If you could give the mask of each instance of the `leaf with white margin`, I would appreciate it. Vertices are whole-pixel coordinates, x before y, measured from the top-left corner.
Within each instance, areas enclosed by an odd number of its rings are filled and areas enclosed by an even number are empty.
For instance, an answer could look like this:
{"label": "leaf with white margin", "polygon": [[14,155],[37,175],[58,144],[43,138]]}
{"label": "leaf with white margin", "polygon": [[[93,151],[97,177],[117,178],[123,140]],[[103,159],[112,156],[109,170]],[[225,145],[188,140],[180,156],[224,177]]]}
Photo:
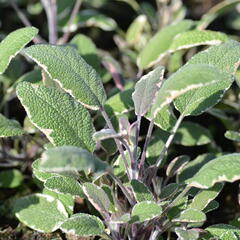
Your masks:
{"label": "leaf with white margin", "polygon": [[168,50],[174,37],[179,33],[186,31],[193,27],[195,23],[193,21],[189,20],[184,20],[166,27],[158,31],[153,37],[146,45],[139,55],[137,60],[137,64],[141,69],[145,69],[152,66],[163,58],[168,52]]}
{"label": "leaf with white margin", "polygon": [[99,172],[103,172],[107,170],[108,165],[97,157],[91,153],[84,149],[72,146],[63,146],[51,148],[45,151],[42,155],[42,157],[39,163],[39,169],[43,171],[49,172],[62,173],[71,172],[84,171]]}
{"label": "leaf with white margin", "polygon": [[55,176],[48,178],[44,183],[44,187],[54,192],[64,194],[69,194],[72,196],[77,196],[83,198],[84,196],[84,194],[81,186],[79,182],[73,178],[72,177],[60,176]]}
{"label": "leaf with white margin", "polygon": [[240,142],[240,133],[235,131],[229,131],[231,130],[227,131],[226,131],[224,135],[227,139],[238,142]]}
{"label": "leaf with white margin", "polygon": [[105,140],[111,138],[117,138],[121,137],[121,134],[117,133],[112,129],[103,129],[99,131],[98,131],[93,134],[93,140],[96,141],[100,141]]}
{"label": "leaf with white margin", "polygon": [[38,31],[39,30],[34,27],[24,27],[26,28],[21,28],[15,31],[10,33],[0,44],[0,74],[2,74],[7,68],[10,62],[24,47],[25,46],[37,35]]}
{"label": "leaf with white margin", "polygon": [[240,179],[239,168],[240,170],[240,154],[236,153],[234,154],[230,154],[218,157],[212,160],[206,164],[191,178],[186,181],[186,182],[189,186],[196,187],[202,189],[207,189],[211,187],[216,183],[221,182],[232,182],[236,181]]}
{"label": "leaf with white margin", "polygon": [[155,117],[159,111],[165,106],[170,104],[174,100],[182,95],[184,95],[188,92],[194,90],[205,89],[223,82],[229,80],[229,74],[224,73],[220,72],[217,68],[206,64],[188,64],[179,70],[175,73],[170,76],[163,84],[158,93],[154,104],[152,108],[152,116]]}
{"label": "leaf with white margin", "polygon": [[136,84],[135,86],[135,90],[132,95],[133,100],[134,102],[135,110],[135,114],[139,116],[141,116],[145,115],[150,108],[153,103],[157,93],[160,88],[162,81],[163,81],[164,67],[160,66],[159,66],[147,74],[142,77],[141,78]]}
{"label": "leaf with white margin", "polygon": [[219,203],[215,200],[212,200],[203,210],[203,211],[205,214],[214,210],[218,208],[219,207]]}
{"label": "leaf with white margin", "polygon": [[166,174],[168,177],[172,177],[182,170],[187,163],[189,162],[190,158],[189,156],[185,155],[181,155],[176,157],[169,163],[169,164],[166,170]]}
{"label": "leaf with white margin", "polygon": [[222,234],[220,238],[222,240],[239,240],[239,235],[236,235],[234,232],[228,231],[227,232]]}
{"label": "leaf with white margin", "polygon": [[190,205],[189,204],[189,208],[196,209],[201,211],[205,209],[211,201],[215,199],[221,191],[223,187],[224,184],[222,183],[217,183],[212,187],[208,189],[201,190],[193,199]]}
{"label": "leaf with white margin", "polygon": [[193,229],[187,230],[188,229],[179,228],[175,228],[175,232],[177,235],[179,240],[195,240],[199,239],[199,235],[198,231],[197,231]]}
{"label": "leaf with white margin", "polygon": [[68,218],[68,214],[66,211],[64,205],[60,201],[49,195],[41,194],[34,194],[29,196],[17,199],[14,205],[14,212],[17,218],[23,223],[29,227],[40,232],[46,232],[44,233],[52,232],[58,229],[63,222]]}
{"label": "leaf with white margin", "polygon": [[0,114],[0,138],[3,137],[7,137],[20,136],[24,134],[25,133],[20,124],[15,120],[11,120],[6,118],[4,115]]}
{"label": "leaf with white margin", "polygon": [[83,213],[78,213],[73,215],[63,223],[60,227],[61,230],[65,233],[74,234],[72,235],[83,237],[88,237],[92,236],[101,235],[104,231],[105,228],[103,223],[98,217],[91,215]]}
{"label": "leaf with white margin", "polygon": [[180,213],[180,216],[172,220],[174,222],[180,222],[193,223],[197,223],[206,221],[206,216],[202,211],[195,209],[188,208]]}
{"label": "leaf with white margin", "polygon": [[173,40],[169,49],[170,52],[174,52],[182,49],[186,49],[197,46],[204,45],[217,45],[228,40],[229,39],[227,35],[223,33],[214,31],[207,30],[203,31],[197,30],[191,30],[193,31],[189,31],[178,34]]}
{"label": "leaf with white margin", "polygon": [[152,201],[145,201],[135,204],[132,210],[131,218],[131,222],[141,222],[148,221],[156,217],[160,216],[162,212],[162,208],[156,203]]}
{"label": "leaf with white margin", "polygon": [[61,92],[54,88],[50,88],[43,86],[34,86],[29,83],[25,82],[17,85],[17,95],[25,109],[32,123],[46,135],[50,142],[56,146],[69,145],[78,146],[89,150],[90,151],[94,151],[95,147],[95,143],[92,138],[92,135],[95,130],[94,129],[89,112],[79,103],[76,102],[69,94]]}
{"label": "leaf with white margin", "polygon": [[92,183],[84,183],[82,189],[83,187],[83,191],[86,196],[88,201],[101,213],[107,213],[109,212],[111,203],[108,197],[108,196],[103,189],[102,189],[98,186]]}
{"label": "leaf with white margin", "polygon": [[132,187],[133,191],[133,193],[135,197],[138,202],[149,201],[154,201],[154,198],[152,194],[146,185],[142,182],[138,180],[134,179],[130,181],[130,183]]}
{"label": "leaf with white margin", "polygon": [[58,83],[61,87],[78,101],[86,107],[94,110],[98,110],[102,106],[103,106],[106,99],[106,95],[100,77],[96,71],[89,65],[85,61],[73,47],[67,46],[59,46],[43,44],[38,44],[25,49],[23,52],[34,61],[47,72],[52,79]]}

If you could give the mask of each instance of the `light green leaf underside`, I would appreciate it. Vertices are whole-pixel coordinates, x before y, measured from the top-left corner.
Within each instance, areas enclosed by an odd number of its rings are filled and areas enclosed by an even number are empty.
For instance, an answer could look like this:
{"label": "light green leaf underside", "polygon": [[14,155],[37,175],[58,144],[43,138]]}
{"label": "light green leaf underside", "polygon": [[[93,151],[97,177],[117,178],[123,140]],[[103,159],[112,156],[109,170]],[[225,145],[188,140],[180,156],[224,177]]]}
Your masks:
{"label": "light green leaf underside", "polygon": [[63,93],[56,89],[42,86],[35,86],[28,83],[22,83],[17,86],[17,95],[20,100],[33,124],[40,129],[55,146],[68,145],[78,146],[89,150],[90,151],[94,151],[95,147],[95,143],[92,138],[94,130],[90,115],[86,109],[81,104],[76,102],[73,98],[66,93]]}
{"label": "light green leaf underside", "polygon": [[59,46],[42,44],[33,46],[32,46],[24,50],[24,53],[32,59],[48,73],[50,77],[60,85],[63,89],[74,97],[78,101],[85,106],[91,109],[96,110],[100,108],[104,103],[106,99],[106,95],[100,77],[94,69],[89,65],[85,61],[73,47],[67,46]]}
{"label": "light green leaf underside", "polygon": [[164,72],[164,67],[160,66],[155,69],[142,77],[136,84],[135,86],[135,90],[132,95],[133,100],[135,108],[135,114],[141,116],[145,115],[150,108],[160,87]]}
{"label": "light green leaf underside", "polygon": [[116,133],[113,129],[103,129],[99,131],[98,131],[93,134],[93,140],[96,141],[100,141],[105,140],[111,138],[117,138],[121,137],[121,134]]}
{"label": "light green leaf underside", "polygon": [[107,194],[106,195],[105,191],[98,186],[92,183],[84,183],[83,186],[83,191],[86,196],[88,201],[100,212],[105,213],[109,212],[110,208],[109,210],[111,204]]}
{"label": "light green leaf underside", "polygon": [[188,230],[180,228],[175,228],[175,231],[177,235],[179,238],[179,240],[195,240],[199,239],[199,233],[195,230],[192,229]]}
{"label": "light green leaf underside", "polygon": [[51,148],[44,152],[41,159],[39,163],[39,169],[43,171],[49,172],[62,173],[82,171],[91,172],[101,172],[105,171],[108,165],[97,157],[91,153],[84,149],[72,146],[64,146],[60,147]]}
{"label": "light green leaf underside", "polygon": [[189,186],[193,186],[198,188],[205,189],[212,187],[215,183],[220,182],[232,182],[236,181],[240,179],[239,168],[240,170],[240,154],[236,153],[237,154],[230,154],[223,156],[221,156],[213,160],[212,160],[206,164],[191,178],[186,181]]}
{"label": "light green leaf underside", "polygon": [[32,27],[24,27],[26,28],[22,28],[10,33],[0,44],[0,74],[2,74],[7,68],[12,58],[14,58],[22,49],[25,45],[26,45],[37,35],[38,31],[36,28]]}
{"label": "light green leaf underside", "polygon": [[36,194],[17,199],[14,207],[14,212],[17,218],[23,223],[29,227],[35,230],[42,232],[52,232],[58,229],[61,224],[67,219],[68,215],[63,205],[60,201],[49,195],[39,194]]}
{"label": "light green leaf underside", "polygon": [[196,91],[214,86],[229,79],[229,75],[221,72],[216,68],[206,64],[189,64],[175,73],[171,75],[171,77],[166,80],[163,84],[158,93],[154,104],[152,108],[152,116],[156,116],[159,111],[165,106],[169,104],[174,100],[182,95],[187,93],[190,91]]}
{"label": "light green leaf underside", "polygon": [[133,191],[135,197],[138,202],[147,201],[154,201],[154,198],[152,194],[146,185],[142,182],[138,180],[134,179],[131,182],[131,184]]}
{"label": "light green leaf underside", "polygon": [[227,131],[226,132],[224,136],[228,139],[233,141],[240,142],[240,133],[235,131],[229,131],[231,130]]}
{"label": "light green leaf underside", "polygon": [[0,188],[15,188],[21,185],[24,179],[24,178],[22,174],[19,170],[15,169],[11,169],[9,170],[1,171],[0,174]]}
{"label": "light green leaf underside", "polygon": [[55,176],[48,178],[44,184],[44,187],[48,189],[57,193],[65,194],[69,194],[72,196],[84,197],[84,196],[81,185],[80,184],[78,181],[71,177],[59,176]]}
{"label": "light green leaf underside", "polygon": [[24,131],[19,123],[15,120],[11,120],[6,118],[4,115],[0,114],[0,137],[7,137],[20,136],[24,134]]}
{"label": "light green leaf underside", "polygon": [[157,203],[150,201],[145,201],[135,204],[132,210],[131,219],[132,222],[142,222],[150,220],[156,217],[161,215],[162,211],[162,208]]}
{"label": "light green leaf underside", "polygon": [[189,31],[178,34],[173,40],[171,46],[169,47],[169,51],[172,52],[183,49],[191,48],[191,47],[203,45],[215,45],[219,44],[228,40],[228,36],[227,35],[220,32],[211,31],[207,30],[205,31],[195,30],[191,30],[193,31]]}
{"label": "light green leaf underside", "polygon": [[187,209],[182,212],[181,212],[180,216],[172,220],[175,222],[179,222],[194,223],[204,222],[206,219],[206,215],[202,212],[196,209],[187,208],[189,209]]}
{"label": "light green leaf underside", "polygon": [[138,65],[141,69],[145,69],[151,66],[157,62],[161,60],[160,59],[166,55],[167,51],[170,46],[173,39],[177,34],[188,30],[192,27],[194,26],[194,22],[189,20],[183,20],[183,21],[173,24],[162,29],[153,36],[153,37],[148,43],[142,51],[138,57],[137,63]]}
{"label": "light green leaf underside", "polygon": [[227,232],[222,234],[221,236],[221,240],[238,240],[239,239],[239,235],[238,235],[233,232],[229,231]]}
{"label": "light green leaf underside", "polygon": [[86,237],[98,235],[102,234],[105,228],[102,222],[98,217],[92,215],[81,213],[77,213],[79,214],[75,214],[68,219],[62,224],[60,228],[63,232],[75,235],[75,236]]}

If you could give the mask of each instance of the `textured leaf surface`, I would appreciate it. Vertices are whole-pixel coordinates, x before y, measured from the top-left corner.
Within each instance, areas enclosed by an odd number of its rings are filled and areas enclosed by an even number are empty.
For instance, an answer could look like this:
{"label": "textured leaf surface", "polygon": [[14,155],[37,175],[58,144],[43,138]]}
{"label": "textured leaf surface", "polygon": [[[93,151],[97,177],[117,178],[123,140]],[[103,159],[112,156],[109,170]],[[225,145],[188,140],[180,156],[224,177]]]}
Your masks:
{"label": "textured leaf surface", "polygon": [[219,203],[215,200],[213,200],[204,208],[203,212],[206,213],[207,213],[216,209],[219,207]]}
{"label": "textured leaf surface", "polygon": [[226,132],[224,136],[228,139],[233,141],[240,142],[240,133],[235,131],[230,131],[230,130]]}
{"label": "textured leaf surface", "polygon": [[35,87],[29,83],[22,83],[17,86],[17,95],[25,109],[30,119],[36,127],[37,127],[46,135],[50,142],[57,146],[68,145],[78,146],[92,151],[95,149],[95,143],[92,138],[94,128],[92,124],[90,115],[86,109],[81,104],[76,102],[73,98],[66,93],[63,93],[53,88],[49,88],[42,86]]}
{"label": "textured leaf surface", "polygon": [[106,99],[106,95],[100,78],[96,71],[89,65],[85,61],[73,47],[65,46],[58,46],[41,44],[32,46],[24,50],[24,53],[32,59],[48,73],[51,78],[55,81],[66,91],[71,95],[78,101],[88,108],[96,110],[103,105]]}
{"label": "textured leaf surface", "polygon": [[164,69],[165,68],[160,66],[155,69],[142,77],[136,84],[135,86],[135,90],[132,96],[134,103],[136,116],[137,115],[141,116],[145,115],[152,105],[158,91],[161,85],[162,80],[163,80]]}
{"label": "textured leaf surface", "polygon": [[24,134],[24,131],[19,123],[15,120],[11,120],[6,118],[4,115],[0,114],[0,137],[7,137],[20,136]]}
{"label": "textured leaf surface", "polygon": [[91,236],[100,235],[102,234],[105,228],[102,222],[98,217],[87,214],[81,213],[77,213],[79,214],[75,214],[68,219],[62,224],[60,228],[63,232],[71,234],[82,237],[87,237]]}
{"label": "textured leaf surface", "polygon": [[22,174],[19,170],[15,169],[12,169],[10,170],[1,171],[0,174],[0,188],[15,188],[19,186],[20,186],[24,179]]}
{"label": "textured leaf surface", "polygon": [[229,231],[227,232],[222,234],[221,237],[222,240],[238,240],[239,239],[239,235],[237,235],[233,232]]}
{"label": "textured leaf surface", "polygon": [[240,170],[240,154],[235,153],[237,154],[230,154],[223,156],[221,156],[212,160],[203,166],[191,179],[187,180],[187,183],[191,186],[204,189],[212,187],[215,183],[220,182],[232,182],[236,181],[240,179],[239,168]]}
{"label": "textured leaf surface", "polygon": [[37,35],[38,31],[36,28],[32,27],[26,27],[17,30],[9,34],[0,44],[0,74],[2,74],[7,68],[12,58],[14,58],[22,49],[25,45],[26,45]]}
{"label": "textured leaf surface", "polygon": [[215,45],[219,44],[228,40],[228,36],[227,35],[220,32],[205,30],[206,31],[195,30],[191,30],[193,31],[189,31],[178,34],[173,40],[171,45],[169,49],[170,53],[178,50],[190,48],[195,46],[206,45]]}
{"label": "textured leaf surface", "polygon": [[64,146],[60,147],[51,148],[44,152],[42,156],[41,160],[39,164],[39,169],[43,171],[52,172],[62,173],[66,172],[87,171],[98,172],[102,172],[106,170],[107,164],[102,161],[91,153],[86,150],[72,146]]}
{"label": "textured leaf surface", "polygon": [[156,217],[161,215],[162,211],[162,209],[157,203],[150,201],[145,201],[135,204],[132,210],[131,219],[132,222],[142,222],[150,220]]}
{"label": "textured leaf surface", "polygon": [[52,232],[58,229],[61,224],[67,219],[68,215],[63,205],[60,201],[49,195],[39,194],[35,194],[29,196],[18,199],[15,204],[14,208],[14,212],[17,218],[26,225],[31,228],[38,231],[43,232]]}
{"label": "textured leaf surface", "polygon": [[153,36],[153,37],[148,43],[142,51],[138,57],[137,63],[140,68],[143,69],[147,68],[151,66],[165,56],[170,46],[173,39],[176,35],[176,34],[189,30],[194,24],[194,22],[189,20],[184,20],[178,23],[174,24],[173,24],[162,29]]}
{"label": "textured leaf surface", "polygon": [[86,196],[88,201],[90,201],[93,206],[100,212],[106,213],[110,211],[109,210],[111,204],[107,194],[105,193],[103,189],[102,189],[98,186],[92,183],[84,183],[83,185],[83,189],[84,193]]}
{"label": "textured leaf surface", "polygon": [[183,228],[175,228],[175,231],[179,239],[180,240],[195,240],[199,239],[199,234],[196,230],[190,229],[192,230],[181,229]]}
{"label": "textured leaf surface", "polygon": [[107,140],[105,139],[113,138],[117,138],[121,136],[122,135],[117,133],[112,129],[101,129],[103,130],[98,131],[93,134],[93,140],[98,141]]}
{"label": "textured leaf surface", "polygon": [[189,161],[190,160],[189,156],[185,155],[180,155],[182,156],[179,156],[173,159],[169,164],[166,171],[166,175],[170,177],[172,177],[182,170],[185,165],[186,167],[186,165]]}
{"label": "textured leaf surface", "polygon": [[152,194],[146,185],[142,182],[138,180],[134,179],[131,182],[131,187],[132,185],[134,195],[136,199],[138,202],[147,201],[153,201],[154,199],[153,195]]}
{"label": "textured leaf surface", "polygon": [[184,222],[188,223],[203,222],[206,220],[206,215],[202,212],[196,209],[187,208],[189,209],[187,209],[182,212],[181,213],[179,217],[172,220],[175,222]]}
{"label": "textured leaf surface", "polygon": [[47,179],[45,183],[44,182],[44,187],[48,189],[57,193],[68,194],[72,195],[73,196],[84,197],[84,196],[81,185],[80,184],[78,181],[71,177],[59,176],[54,176],[52,177]]}
{"label": "textured leaf surface", "polygon": [[161,193],[159,197],[162,200],[164,200],[171,197],[176,194],[179,188],[179,185],[176,183],[171,183],[167,185],[161,190]]}

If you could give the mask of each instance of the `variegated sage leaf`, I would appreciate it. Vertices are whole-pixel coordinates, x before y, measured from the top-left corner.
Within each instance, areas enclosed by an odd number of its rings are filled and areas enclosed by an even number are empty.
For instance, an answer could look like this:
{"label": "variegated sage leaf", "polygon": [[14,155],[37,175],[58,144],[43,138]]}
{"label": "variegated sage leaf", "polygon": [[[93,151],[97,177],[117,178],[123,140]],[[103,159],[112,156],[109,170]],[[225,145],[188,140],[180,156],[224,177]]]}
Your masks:
{"label": "variegated sage leaf", "polygon": [[69,145],[78,146],[87,149],[92,152],[95,148],[95,143],[92,138],[94,130],[90,115],[86,109],[81,104],[76,102],[69,94],[61,92],[54,88],[50,88],[43,86],[34,86],[29,83],[25,82],[17,85],[17,95],[25,109],[32,123],[44,133],[52,144],[56,146]]}
{"label": "variegated sage leaf", "polygon": [[175,228],[175,231],[177,235],[179,240],[195,240],[199,239],[199,235],[198,231],[197,231],[193,229],[187,230],[188,229],[179,228]]}
{"label": "variegated sage leaf", "polygon": [[228,139],[233,141],[240,142],[240,133],[235,131],[229,131],[231,130],[227,131],[226,132],[224,136]]}
{"label": "variegated sage leaf", "polygon": [[172,220],[173,222],[177,222],[192,223],[198,223],[206,221],[206,216],[202,211],[195,209],[188,208],[180,213],[180,216]]}
{"label": "variegated sage leaf", "polygon": [[0,44],[0,74],[2,74],[7,68],[10,62],[24,47],[26,45],[37,35],[38,31],[39,30],[33,27],[24,27],[26,28],[22,28],[10,33]]}
{"label": "variegated sage leaf", "polygon": [[43,44],[35,45],[25,49],[24,52],[26,55],[32,59],[48,73],[51,78],[55,81],[67,92],[75,98],[75,99],[86,107],[94,110],[98,110],[104,103],[106,99],[106,95],[100,77],[96,71],[89,65],[85,61],[73,47],[67,46],[59,46]]}

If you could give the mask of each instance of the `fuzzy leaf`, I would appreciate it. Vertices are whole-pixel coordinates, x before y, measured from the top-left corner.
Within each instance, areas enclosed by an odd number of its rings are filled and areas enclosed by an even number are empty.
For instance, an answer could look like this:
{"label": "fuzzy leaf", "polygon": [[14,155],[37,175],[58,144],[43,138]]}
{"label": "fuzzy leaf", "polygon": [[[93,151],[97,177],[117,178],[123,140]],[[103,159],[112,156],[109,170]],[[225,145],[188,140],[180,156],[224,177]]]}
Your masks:
{"label": "fuzzy leaf", "polygon": [[228,130],[230,131],[226,131],[224,136],[228,139],[233,141],[240,142],[240,133],[235,131],[232,131]]}
{"label": "fuzzy leaf", "polygon": [[63,173],[68,172],[87,171],[98,172],[102,172],[106,170],[107,164],[86,150],[72,146],[63,146],[61,147],[57,147],[49,149],[42,154],[41,160],[39,164],[39,169],[43,171],[50,172]]}
{"label": "fuzzy leaf", "polygon": [[195,230],[192,229],[188,230],[180,228],[175,228],[175,231],[179,239],[180,240],[195,240],[199,239],[199,233]]}
{"label": "fuzzy leaf", "polygon": [[183,21],[167,26],[156,33],[153,37],[148,43],[142,51],[138,57],[137,63],[140,69],[145,69],[149,67],[150,67],[162,59],[168,52],[168,50],[174,37],[179,33],[184,32],[188,30],[192,27],[194,26],[194,22],[189,20],[183,20]]}
{"label": "fuzzy leaf", "polygon": [[15,188],[21,185],[24,179],[22,174],[19,170],[15,169],[11,169],[9,170],[1,171],[0,174],[0,188]]}
{"label": "fuzzy leaf", "polygon": [[24,131],[19,123],[15,120],[11,120],[6,118],[4,115],[0,114],[0,137],[7,137],[20,136],[24,134]]}
{"label": "fuzzy leaf", "polygon": [[203,211],[205,214],[214,210],[218,208],[219,207],[219,203],[215,200],[213,200],[210,202],[209,203],[203,210]]}
{"label": "fuzzy leaf", "polygon": [[135,86],[135,90],[133,93],[132,97],[134,102],[135,110],[136,115],[142,116],[145,115],[150,108],[153,103],[157,93],[161,85],[162,79],[163,81],[164,68],[160,66],[155,69],[142,77],[136,84]]}
{"label": "fuzzy leaf", "polygon": [[161,215],[162,211],[162,208],[157,203],[150,201],[145,201],[135,204],[132,210],[131,219],[132,222],[142,222],[150,220],[156,217]]}
{"label": "fuzzy leaf", "polygon": [[94,130],[90,115],[86,109],[81,104],[76,102],[73,98],[66,93],[62,93],[56,89],[42,86],[35,86],[25,82],[18,85],[17,88],[17,95],[20,100],[33,124],[40,129],[55,146],[70,145],[82,147],[92,151],[95,149],[95,143],[92,138]]}
{"label": "fuzzy leaf", "polygon": [[181,212],[180,216],[177,218],[173,219],[174,222],[178,222],[195,223],[204,222],[206,220],[206,216],[203,212],[196,209],[193,209],[189,208]]}
{"label": "fuzzy leaf", "polygon": [[83,191],[86,196],[88,201],[101,213],[108,213],[111,204],[107,194],[105,193],[103,189],[102,189],[98,186],[92,183],[84,183],[83,186]]}
{"label": "fuzzy leaf", "polygon": [[91,109],[96,110],[100,108],[104,103],[106,99],[106,95],[100,78],[96,71],[89,65],[85,61],[78,53],[77,50],[72,47],[66,46],[58,46],[42,44],[32,46],[24,50],[25,54],[32,59],[48,73],[51,78],[55,81],[67,92],[71,95],[79,102],[85,106]]}
{"label": "fuzzy leaf", "polygon": [[215,183],[220,182],[233,182],[239,180],[240,178],[239,170],[240,166],[240,154],[236,153],[237,154],[230,154],[222,156],[219,157],[212,160],[206,164],[191,178],[186,181],[186,183],[190,185],[188,186],[193,186],[198,188],[205,189],[212,187]]}
{"label": "fuzzy leaf", "polygon": [[161,191],[161,193],[159,197],[162,200],[168,199],[169,198],[176,194],[179,188],[179,185],[176,183],[171,183],[169,184],[164,187],[163,188]]}
{"label": "fuzzy leaf", "polygon": [[196,209],[201,211],[205,209],[211,201],[215,199],[218,195],[222,189],[223,188],[223,184],[221,183],[217,183],[219,184],[216,184],[212,187],[209,189],[205,189],[200,191],[193,199],[189,207],[189,208]]}
{"label": "fuzzy leaf", "polygon": [[64,233],[67,233],[72,234],[76,236],[85,237],[93,236],[102,234],[105,228],[102,222],[98,217],[91,215],[82,213],[78,213],[73,215],[62,224],[60,228]]}
{"label": "fuzzy leaf", "polygon": [[191,30],[193,31],[189,31],[178,34],[173,40],[171,45],[169,49],[170,53],[178,50],[190,48],[195,46],[206,45],[215,45],[219,44],[228,40],[228,36],[225,34],[220,32],[205,30],[206,31],[195,30]]}
{"label": "fuzzy leaf", "polygon": [[131,185],[133,189],[133,192],[135,197],[138,202],[149,201],[154,201],[154,198],[152,194],[146,185],[142,182],[138,180],[134,179],[132,180],[131,181]]}
{"label": "fuzzy leaf", "polygon": [[69,194],[73,196],[78,196],[83,198],[84,196],[81,185],[80,184],[78,181],[71,177],[59,176],[55,176],[48,178],[44,184],[44,187],[54,192],[64,194]]}
{"label": "fuzzy leaf", "polygon": [[37,35],[38,31],[36,28],[32,27],[24,27],[26,28],[22,28],[10,33],[0,44],[0,74],[2,74],[7,68],[10,62],[24,47],[26,45]]}
{"label": "fuzzy leaf", "polygon": [[189,161],[190,160],[189,156],[185,155],[180,155],[182,156],[179,156],[173,159],[169,164],[166,171],[166,175],[170,177],[172,177],[182,170],[183,167],[186,166],[186,165]]}
{"label": "fuzzy leaf", "polygon": [[100,141],[105,140],[111,138],[117,138],[121,137],[121,134],[116,133],[114,130],[110,129],[103,129],[99,131],[98,131],[93,134],[93,140],[96,141]]}
{"label": "fuzzy leaf", "polygon": [[17,199],[14,208],[14,212],[17,218],[26,225],[31,228],[38,231],[43,232],[52,232],[58,229],[63,222],[67,219],[68,215],[63,205],[60,201],[49,195],[39,194],[34,194],[29,196]]}
{"label": "fuzzy leaf", "polygon": [[239,235],[237,235],[233,232],[229,231],[227,232],[222,234],[220,238],[222,239],[220,240],[239,240]]}

